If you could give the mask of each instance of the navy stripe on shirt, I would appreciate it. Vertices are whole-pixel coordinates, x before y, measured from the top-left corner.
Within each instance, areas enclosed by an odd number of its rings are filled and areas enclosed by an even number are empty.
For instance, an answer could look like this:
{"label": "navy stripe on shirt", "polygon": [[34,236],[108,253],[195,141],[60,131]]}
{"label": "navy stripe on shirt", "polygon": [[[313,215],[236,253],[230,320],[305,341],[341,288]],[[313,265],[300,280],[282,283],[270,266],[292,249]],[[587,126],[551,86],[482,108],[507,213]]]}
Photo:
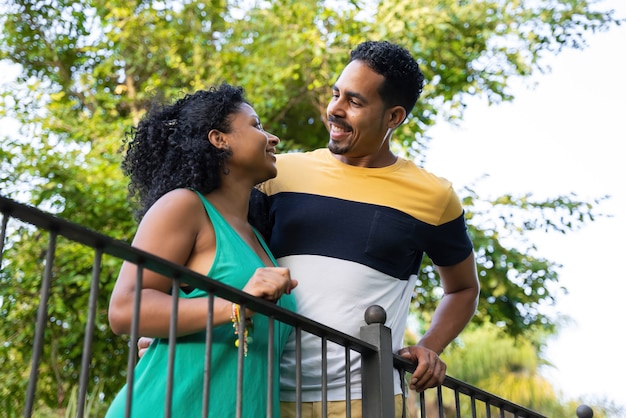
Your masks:
{"label": "navy stripe on shirt", "polygon": [[418,274],[424,251],[438,265],[450,265],[461,261],[469,255],[472,245],[466,232],[463,216],[441,226],[430,225],[398,210],[388,207],[311,194],[283,192],[270,196],[270,221],[273,225],[269,247],[276,258],[292,255],[319,255],[353,261],[400,279],[408,279],[410,274]]}

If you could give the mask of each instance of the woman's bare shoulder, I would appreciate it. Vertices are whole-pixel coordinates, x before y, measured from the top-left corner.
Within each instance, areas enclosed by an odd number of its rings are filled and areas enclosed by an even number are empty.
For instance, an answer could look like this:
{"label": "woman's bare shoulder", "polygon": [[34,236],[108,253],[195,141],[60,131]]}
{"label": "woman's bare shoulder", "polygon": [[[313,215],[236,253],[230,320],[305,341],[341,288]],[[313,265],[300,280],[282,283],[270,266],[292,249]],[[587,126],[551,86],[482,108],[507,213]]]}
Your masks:
{"label": "woman's bare shoulder", "polygon": [[200,220],[206,217],[202,202],[196,192],[188,189],[175,189],[165,194],[157,200],[147,212],[144,218],[143,222],[157,221],[161,223],[195,223],[196,220]]}

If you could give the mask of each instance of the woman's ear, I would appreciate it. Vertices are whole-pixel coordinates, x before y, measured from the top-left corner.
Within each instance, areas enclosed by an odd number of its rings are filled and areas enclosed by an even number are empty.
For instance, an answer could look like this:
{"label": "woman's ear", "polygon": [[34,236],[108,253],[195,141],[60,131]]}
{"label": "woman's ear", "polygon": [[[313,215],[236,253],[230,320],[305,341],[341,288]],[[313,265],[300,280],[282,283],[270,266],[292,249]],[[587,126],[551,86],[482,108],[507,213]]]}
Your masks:
{"label": "woman's ear", "polygon": [[208,138],[209,142],[217,148],[220,149],[224,150],[228,149],[228,143],[226,139],[224,134],[220,131],[216,129],[212,129],[208,134]]}

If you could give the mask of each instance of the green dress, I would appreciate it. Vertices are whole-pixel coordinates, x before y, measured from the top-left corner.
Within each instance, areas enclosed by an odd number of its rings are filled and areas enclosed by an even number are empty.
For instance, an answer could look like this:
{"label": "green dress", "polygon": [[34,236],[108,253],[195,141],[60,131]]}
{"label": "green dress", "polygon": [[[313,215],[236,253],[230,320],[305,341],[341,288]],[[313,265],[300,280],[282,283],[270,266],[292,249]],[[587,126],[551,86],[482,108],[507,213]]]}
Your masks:
{"label": "green dress", "polygon": [[[177,338],[171,411],[173,417],[201,417],[202,409],[205,347],[206,332]],[[258,267],[264,267],[263,262],[204,197],[198,192],[216,232],[216,250],[215,261],[207,276],[236,288],[242,289]],[[213,334],[209,407],[209,417],[220,418],[234,417],[236,412],[238,350],[234,344],[237,337],[231,322],[213,328]],[[131,417],[164,417],[168,355],[168,339],[156,339],[135,367],[132,409]],[[256,418],[266,415],[267,389],[268,318],[258,313],[253,318],[254,326],[249,335],[252,339],[248,345],[248,354],[244,358],[243,396],[242,407],[243,417]],[[279,417],[279,361],[291,327],[275,320],[273,412],[274,417]],[[117,395],[106,414],[107,418],[124,417],[127,392],[126,384]],[[293,296],[284,294],[278,302],[278,306],[295,311],[295,300]],[[189,293],[180,292],[180,298],[207,297],[207,292],[195,288]],[[255,234],[273,263],[277,263],[256,229]]]}

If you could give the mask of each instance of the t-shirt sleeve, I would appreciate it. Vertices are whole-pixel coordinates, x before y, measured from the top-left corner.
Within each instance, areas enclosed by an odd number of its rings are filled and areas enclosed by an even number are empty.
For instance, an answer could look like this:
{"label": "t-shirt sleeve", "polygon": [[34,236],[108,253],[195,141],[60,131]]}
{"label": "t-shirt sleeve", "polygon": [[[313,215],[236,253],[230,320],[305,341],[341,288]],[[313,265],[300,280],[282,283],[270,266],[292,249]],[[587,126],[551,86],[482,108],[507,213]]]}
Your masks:
{"label": "t-shirt sleeve", "polygon": [[473,245],[468,233],[467,227],[464,216],[464,211],[458,217],[433,229],[428,240],[428,244],[426,248],[426,252],[436,266],[450,266],[459,263],[469,256],[473,249]]}

